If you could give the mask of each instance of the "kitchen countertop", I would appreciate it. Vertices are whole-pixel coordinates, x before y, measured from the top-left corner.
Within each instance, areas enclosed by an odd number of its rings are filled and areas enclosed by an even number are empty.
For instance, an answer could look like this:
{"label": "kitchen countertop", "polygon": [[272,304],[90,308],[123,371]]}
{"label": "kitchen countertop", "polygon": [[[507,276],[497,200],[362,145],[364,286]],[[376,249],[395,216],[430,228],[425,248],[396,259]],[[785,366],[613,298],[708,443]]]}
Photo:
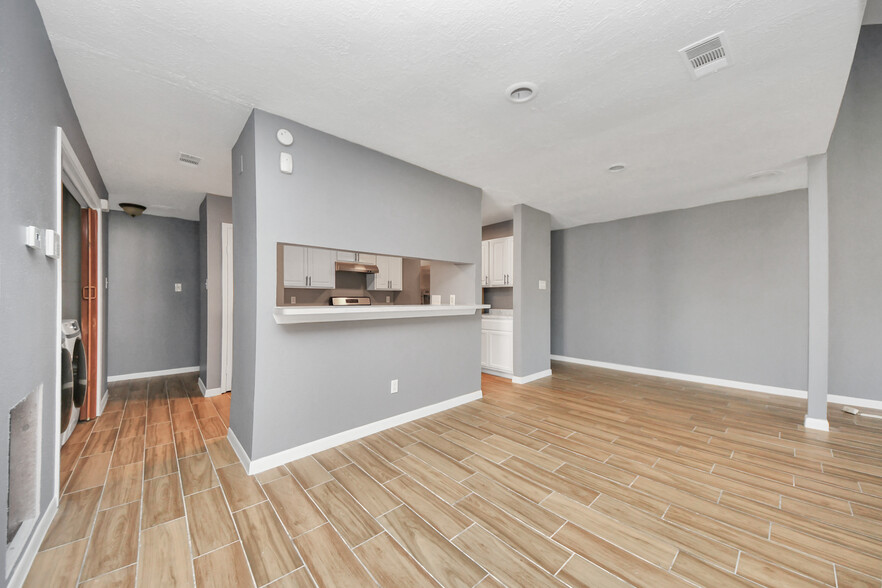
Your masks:
{"label": "kitchen countertop", "polygon": [[298,324],[309,323],[393,319],[472,315],[477,311],[490,308],[490,305],[375,305],[371,306],[280,306],[274,307],[273,316],[277,324]]}

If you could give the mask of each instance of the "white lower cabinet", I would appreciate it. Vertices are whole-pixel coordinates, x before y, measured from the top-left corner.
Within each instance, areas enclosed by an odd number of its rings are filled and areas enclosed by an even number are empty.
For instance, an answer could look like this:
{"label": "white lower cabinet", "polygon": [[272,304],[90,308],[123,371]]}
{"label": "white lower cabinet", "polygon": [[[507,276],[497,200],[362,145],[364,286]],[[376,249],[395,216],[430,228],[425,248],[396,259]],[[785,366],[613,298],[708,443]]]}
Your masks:
{"label": "white lower cabinet", "polygon": [[482,340],[481,361],[482,367],[496,371],[508,373],[513,373],[513,342],[512,319],[482,319]]}

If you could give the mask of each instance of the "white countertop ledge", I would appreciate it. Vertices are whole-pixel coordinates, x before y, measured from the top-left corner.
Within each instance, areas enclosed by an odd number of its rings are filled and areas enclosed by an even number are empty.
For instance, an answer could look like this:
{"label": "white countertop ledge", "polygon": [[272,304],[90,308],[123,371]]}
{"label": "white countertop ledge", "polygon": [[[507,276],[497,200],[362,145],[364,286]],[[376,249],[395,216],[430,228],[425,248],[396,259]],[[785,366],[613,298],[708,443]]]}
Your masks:
{"label": "white countertop ledge", "polygon": [[377,305],[373,306],[295,306],[275,307],[273,313],[276,324],[297,324],[310,323],[414,318],[471,315],[480,310],[490,308],[490,305]]}

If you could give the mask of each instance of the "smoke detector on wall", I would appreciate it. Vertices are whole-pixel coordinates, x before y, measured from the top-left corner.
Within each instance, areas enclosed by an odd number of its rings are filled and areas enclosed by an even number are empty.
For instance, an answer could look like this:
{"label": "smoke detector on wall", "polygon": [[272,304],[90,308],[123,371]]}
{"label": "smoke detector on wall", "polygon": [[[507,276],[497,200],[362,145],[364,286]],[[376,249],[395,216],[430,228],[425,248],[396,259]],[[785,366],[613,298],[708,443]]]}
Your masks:
{"label": "smoke detector on wall", "polygon": [[191,167],[197,167],[202,160],[202,158],[197,156],[181,152],[179,154],[178,160],[180,164],[186,166]]}
{"label": "smoke detector on wall", "polygon": [[678,51],[682,56],[694,80],[716,72],[731,65],[731,54],[725,32],[721,32],[696,42]]}

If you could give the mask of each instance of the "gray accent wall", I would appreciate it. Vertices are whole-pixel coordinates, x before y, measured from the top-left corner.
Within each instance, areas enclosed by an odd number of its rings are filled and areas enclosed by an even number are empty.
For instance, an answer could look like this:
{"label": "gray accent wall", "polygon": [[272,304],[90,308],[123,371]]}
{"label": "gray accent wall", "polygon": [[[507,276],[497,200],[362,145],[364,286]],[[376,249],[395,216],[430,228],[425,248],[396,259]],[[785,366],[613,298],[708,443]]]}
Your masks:
{"label": "gray accent wall", "polygon": [[[113,376],[199,366],[199,306],[200,302],[198,222],[173,218],[144,215],[132,218],[122,212],[116,211],[109,214],[109,237],[108,348],[108,375]],[[174,292],[175,282],[182,283],[182,292]]]}
{"label": "gray accent wall", "polygon": [[[0,343],[4,380],[0,396],[0,496],[6,497],[8,488],[9,410],[34,390],[43,389],[40,512],[44,513],[54,494],[58,467],[55,455],[55,414],[58,408],[56,364],[59,352],[59,326],[56,320],[58,278],[56,261],[24,246],[24,227],[30,225],[61,230],[58,212],[56,127],[62,126],[98,194],[106,198],[106,190],[80,126],[58,66],[39,11],[33,0],[8,0],[3,3],[0,25],[0,105],[0,272],[0,333],[6,335]],[[0,511],[0,528],[6,529],[6,510],[4,506]],[[0,569],[6,569],[6,552],[0,551]]]}
{"label": "gray accent wall", "polygon": [[514,375],[523,377],[550,369],[551,303],[550,290],[539,290],[539,281],[546,281],[546,288],[550,288],[551,275],[550,214],[519,203],[514,208],[514,244],[513,327],[514,337],[513,360]]}
{"label": "gray accent wall", "polygon": [[232,198],[207,194],[200,206],[199,213],[199,280],[200,302],[200,378],[207,389],[215,389],[221,386],[222,326],[223,303],[222,290],[222,223],[232,223]]}
{"label": "gray accent wall", "polygon": [[[447,271],[452,285],[460,276],[468,280],[468,295],[478,299],[481,228],[481,190],[266,112],[254,111],[233,151],[236,301],[235,306],[233,388],[230,426],[252,460],[337,433],[480,390],[480,316],[472,316],[279,326],[273,319],[276,290],[276,242],[284,242],[453,262],[466,265]],[[293,154],[294,174],[288,175],[279,172],[279,153],[284,150]],[[443,264],[432,263],[432,292],[445,293],[444,276],[435,273]],[[286,128],[294,134],[294,145],[284,149],[275,138],[278,128]],[[390,380],[399,379],[399,394],[390,395]],[[253,417],[249,419],[247,406],[253,407]]]}
{"label": "gray accent wall", "polygon": [[862,27],[850,76],[828,151],[830,259],[830,320],[829,393],[882,401],[882,303],[879,296],[882,291],[882,24]]}
{"label": "gray accent wall", "polygon": [[582,226],[552,232],[552,354],[578,358],[802,390],[807,388],[808,306],[808,239],[806,190]]}

